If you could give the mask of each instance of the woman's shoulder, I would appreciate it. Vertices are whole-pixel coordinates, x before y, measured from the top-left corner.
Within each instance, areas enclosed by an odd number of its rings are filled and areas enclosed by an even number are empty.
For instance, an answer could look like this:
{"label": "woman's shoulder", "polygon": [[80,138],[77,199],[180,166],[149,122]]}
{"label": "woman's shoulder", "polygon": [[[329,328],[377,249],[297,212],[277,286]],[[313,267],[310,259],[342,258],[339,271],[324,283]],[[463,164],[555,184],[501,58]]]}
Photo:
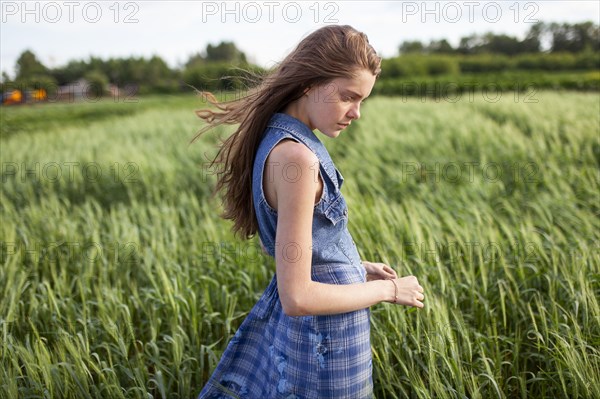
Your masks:
{"label": "woman's shoulder", "polygon": [[286,138],[277,144],[267,158],[263,182],[266,201],[272,209],[278,210],[278,194],[287,193],[284,197],[291,201],[297,201],[305,196],[314,197],[314,203],[317,203],[322,194],[323,184],[319,177],[319,162],[317,157],[309,148],[293,139]]}
{"label": "woman's shoulder", "polygon": [[269,161],[278,162],[282,165],[288,163],[292,166],[292,163],[296,164],[301,167],[304,166],[311,166],[318,162],[318,157],[312,150],[302,143],[293,138],[284,138],[276,144],[269,155]]}

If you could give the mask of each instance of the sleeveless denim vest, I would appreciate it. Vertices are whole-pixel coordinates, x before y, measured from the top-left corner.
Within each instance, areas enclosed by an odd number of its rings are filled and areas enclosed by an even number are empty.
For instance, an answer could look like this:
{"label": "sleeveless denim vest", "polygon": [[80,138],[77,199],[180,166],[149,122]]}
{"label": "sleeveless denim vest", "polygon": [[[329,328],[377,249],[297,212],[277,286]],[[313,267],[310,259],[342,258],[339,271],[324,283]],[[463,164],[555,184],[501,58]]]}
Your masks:
{"label": "sleeveless denim vest", "polygon": [[341,192],[344,178],[334,164],[326,148],[313,132],[303,123],[292,116],[282,113],[275,113],[270,120],[265,131],[256,153],[253,169],[253,195],[254,207],[258,222],[258,235],[265,250],[270,256],[275,257],[275,243],[277,220],[277,212],[267,202],[264,194],[263,181],[263,174],[267,157],[271,150],[283,139],[290,138],[305,145],[317,156],[319,163],[319,171],[324,183],[322,197],[314,207],[312,231],[312,258],[313,280],[320,281],[318,270],[321,265],[342,264],[350,265],[355,268],[355,273],[345,273],[344,281],[339,281],[346,284],[366,281],[366,272],[362,264],[355,244],[348,230],[348,210],[346,202]]}

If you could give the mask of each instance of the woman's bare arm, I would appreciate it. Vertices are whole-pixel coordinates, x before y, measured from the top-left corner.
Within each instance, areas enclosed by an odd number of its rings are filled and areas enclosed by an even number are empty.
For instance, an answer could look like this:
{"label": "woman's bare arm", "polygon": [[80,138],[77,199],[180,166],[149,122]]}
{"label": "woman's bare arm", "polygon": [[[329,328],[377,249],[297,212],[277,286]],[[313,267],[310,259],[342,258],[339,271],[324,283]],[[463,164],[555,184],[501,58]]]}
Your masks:
{"label": "woman's bare arm", "polygon": [[[300,143],[290,141],[275,147],[270,155],[270,159],[278,164],[282,172],[287,165],[294,164],[294,174],[289,179],[285,173],[274,173],[273,183],[276,190],[278,218],[276,238],[275,257],[278,290],[284,312],[291,316],[329,314],[342,313],[362,309],[384,301],[394,302],[395,288],[391,281],[375,280],[362,283],[344,285],[319,283],[311,280],[312,242],[312,227],[315,195],[318,188],[318,182],[315,178],[314,166],[318,159],[307,147]],[[415,277],[410,276],[395,280],[398,285],[399,304],[422,307],[422,288]]]}

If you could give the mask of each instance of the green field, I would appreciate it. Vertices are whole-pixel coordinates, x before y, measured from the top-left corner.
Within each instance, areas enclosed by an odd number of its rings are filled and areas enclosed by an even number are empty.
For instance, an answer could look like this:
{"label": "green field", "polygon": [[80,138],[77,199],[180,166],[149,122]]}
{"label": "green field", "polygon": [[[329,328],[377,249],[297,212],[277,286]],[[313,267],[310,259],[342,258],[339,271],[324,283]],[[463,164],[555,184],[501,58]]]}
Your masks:
{"label": "green field", "polygon": [[[343,191],[349,207],[349,227],[363,260],[389,263],[400,275],[415,274],[426,291],[425,309],[419,311],[384,303],[372,307],[372,343],[376,398],[599,398],[600,394],[600,99],[599,93],[539,92],[527,95],[507,93],[493,100],[477,95],[456,102],[430,99],[373,97],[362,108],[362,118],[334,140],[320,135],[345,179]],[[0,398],[195,398],[236,329],[265,289],[275,270],[274,261],[259,252],[257,236],[249,242],[234,239],[229,222],[219,218],[220,202],[210,195],[215,179],[205,167],[207,159],[215,154],[218,135],[224,136],[232,127],[211,132],[189,147],[188,142],[202,125],[193,112],[202,102],[191,96],[140,97],[136,102],[108,101],[76,104],[45,104],[0,109],[2,178],[0,244]]]}

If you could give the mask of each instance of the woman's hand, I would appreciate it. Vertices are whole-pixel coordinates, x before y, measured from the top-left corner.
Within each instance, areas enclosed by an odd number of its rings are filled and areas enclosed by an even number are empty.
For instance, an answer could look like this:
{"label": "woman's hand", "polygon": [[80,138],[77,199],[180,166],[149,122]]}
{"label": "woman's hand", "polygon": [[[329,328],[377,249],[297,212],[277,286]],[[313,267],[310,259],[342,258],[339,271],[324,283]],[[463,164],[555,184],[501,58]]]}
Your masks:
{"label": "woman's hand", "polygon": [[396,278],[398,277],[396,273],[392,268],[385,264],[381,263],[375,263],[364,261],[362,263],[367,273],[366,279],[369,281],[383,279],[381,280]]}
{"label": "woman's hand", "polygon": [[415,307],[419,308],[423,308],[424,306],[422,302],[425,298],[423,293],[424,291],[423,287],[419,284],[417,278],[414,276],[408,276],[391,280],[395,287],[395,299],[391,302],[396,304]]}
{"label": "woman's hand", "polygon": [[[394,270],[386,264],[363,261],[362,263],[367,272],[367,281],[378,280],[390,280],[390,289],[393,296],[397,295],[397,299],[393,299],[389,302],[402,305],[420,308],[424,307],[422,302],[424,299],[424,290],[415,276],[408,276],[399,278]],[[392,288],[391,284],[395,284]]]}

